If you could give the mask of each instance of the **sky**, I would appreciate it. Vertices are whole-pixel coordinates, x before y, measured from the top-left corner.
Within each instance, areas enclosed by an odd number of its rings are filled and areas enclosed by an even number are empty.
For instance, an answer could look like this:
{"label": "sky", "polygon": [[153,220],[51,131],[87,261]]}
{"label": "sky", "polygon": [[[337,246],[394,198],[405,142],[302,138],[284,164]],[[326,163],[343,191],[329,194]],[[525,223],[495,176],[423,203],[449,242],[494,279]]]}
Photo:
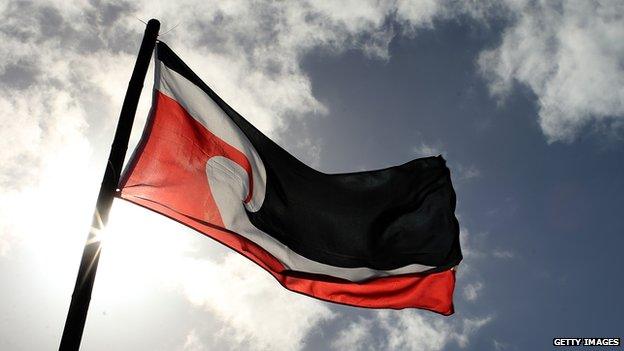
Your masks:
{"label": "sky", "polygon": [[[464,260],[459,266],[455,295],[456,313],[450,318],[420,310],[369,310],[330,304],[286,291],[262,269],[217,243],[170,220],[118,199],[113,205],[82,344],[82,350],[507,350],[550,349],[554,337],[622,337],[624,283],[621,278],[624,219],[624,8],[622,1],[305,1],[295,2],[245,1],[8,1],[0,2],[0,283],[0,350],[53,350],[57,349],[115,125],[144,28],[142,21],[157,17],[162,22],[161,37],[206,82],[240,113],[303,162],[325,172],[344,172],[382,168],[424,156],[442,154],[448,162],[456,190]],[[149,69],[131,138],[131,150],[138,140],[149,109],[153,77]]]}

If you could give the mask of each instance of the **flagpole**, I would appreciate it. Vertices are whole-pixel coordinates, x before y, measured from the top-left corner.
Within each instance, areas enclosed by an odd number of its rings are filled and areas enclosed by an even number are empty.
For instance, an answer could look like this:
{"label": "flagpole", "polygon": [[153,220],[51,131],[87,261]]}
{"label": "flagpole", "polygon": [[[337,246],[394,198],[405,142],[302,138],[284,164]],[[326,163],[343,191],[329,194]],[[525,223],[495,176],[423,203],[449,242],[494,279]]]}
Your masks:
{"label": "flagpole", "polygon": [[119,180],[139,99],[152,54],[155,46],[161,22],[152,18],[147,24],[137,58],[122,106],[118,123],[98,197],[90,231],[84,249],[70,305],[59,348],[60,351],[79,350],[90,301],[100,255],[100,242],[97,237],[97,233],[103,229],[107,222],[108,216]]}

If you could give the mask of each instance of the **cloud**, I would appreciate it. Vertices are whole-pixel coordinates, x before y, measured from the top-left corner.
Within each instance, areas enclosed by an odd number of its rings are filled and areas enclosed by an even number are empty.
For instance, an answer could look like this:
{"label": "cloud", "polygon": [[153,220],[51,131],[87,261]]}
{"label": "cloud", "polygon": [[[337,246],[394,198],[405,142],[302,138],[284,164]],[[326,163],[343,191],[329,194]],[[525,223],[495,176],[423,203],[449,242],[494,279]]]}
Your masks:
{"label": "cloud", "polygon": [[[336,333],[331,343],[334,350],[407,350],[432,351],[448,349],[455,345],[460,348],[468,348],[471,340],[483,327],[495,319],[490,313],[479,315],[470,315],[464,310],[449,318],[422,311],[405,309],[399,311],[387,310],[369,311],[355,318]],[[482,234],[471,235],[466,228],[461,228],[462,249],[464,253],[464,261],[459,265],[457,273],[458,289],[462,288],[462,295],[466,301],[476,301],[485,286],[479,271],[474,268],[480,264],[480,260],[489,256],[485,243],[486,235]],[[341,318],[350,317],[346,315]]]}
{"label": "cloud", "polygon": [[[247,259],[166,218],[126,202],[118,202],[113,208],[103,249],[103,254],[98,276],[100,295],[97,299],[113,306],[135,300],[141,301],[155,292],[178,294],[188,301],[199,318],[188,317],[189,328],[185,340],[178,340],[180,347],[187,350],[210,349],[297,350],[303,348],[309,334],[327,322],[337,318],[339,314],[331,310],[329,304],[286,290],[266,272]],[[123,286],[125,291],[119,291],[118,286]],[[137,254],[140,250],[141,254],[137,261]]]}
{"label": "cloud", "polygon": [[413,148],[413,152],[416,156],[421,157],[436,156],[445,153],[441,145],[433,145],[422,142],[421,141],[420,145],[416,146]]}
{"label": "cloud", "polygon": [[254,264],[236,254],[229,253],[221,264],[205,260],[188,260],[182,271],[181,286],[185,294],[192,303],[205,309],[215,315],[222,321],[225,328],[221,333],[227,337],[229,347],[262,350],[295,350],[301,348],[308,333],[321,322],[335,318],[336,314],[329,309],[327,305],[307,297],[292,293],[280,287],[278,283]]}
{"label": "cloud", "polygon": [[[451,318],[443,317],[428,312],[406,309],[398,311],[387,310],[369,311],[355,318],[337,332],[331,343],[333,349],[366,350],[416,350],[431,351],[448,349],[455,345],[460,348],[465,348],[469,347],[471,339],[486,325],[495,319],[490,313],[479,315],[470,315],[463,309]],[[473,235],[463,226],[460,234],[464,259],[457,269],[457,289],[462,288],[462,295],[466,301],[476,301],[485,287],[479,270],[475,269],[480,263],[481,259],[489,257],[486,245],[486,235],[480,233]],[[346,314],[342,319],[350,317]]]}
{"label": "cloud", "polygon": [[386,20],[392,10],[391,6],[372,1],[355,1],[351,3],[315,2],[258,2],[235,1],[183,4],[144,2],[137,12],[160,18],[166,23],[182,23],[164,38],[228,101],[262,130],[274,135],[286,127],[289,119],[326,113],[326,108],[312,95],[310,79],[301,68],[300,61],[305,54],[314,50],[322,50],[329,54],[337,54],[349,49],[359,49],[369,56],[384,59],[387,55],[387,46],[393,35],[392,28],[386,26]]}
{"label": "cloud", "polygon": [[393,311],[381,311],[379,315],[381,327],[386,333],[385,349],[390,350],[419,350],[426,351],[443,350],[448,343],[455,342],[460,348],[465,348],[469,343],[469,337],[475,333],[483,326],[490,322],[493,318],[489,317],[472,319],[466,318],[461,319],[456,322],[437,318],[437,316],[426,316],[413,311],[403,311],[399,312]]}
{"label": "cloud", "polygon": [[[111,133],[117,108],[110,106],[112,96],[120,98],[117,72],[129,73],[129,69],[119,67],[131,66],[132,56],[120,52],[126,31],[105,29],[98,33],[87,26],[119,28],[125,27],[118,17],[112,16],[105,22],[98,19],[107,8],[97,9],[87,6],[77,13],[75,9],[56,8],[50,3],[8,2],[1,10],[0,38],[4,44],[0,48],[0,54],[3,58],[0,68],[0,74],[3,78],[0,82],[0,119],[2,123],[2,136],[0,144],[0,183],[5,190],[29,186],[40,179],[41,171],[48,159],[75,148],[90,152],[91,143],[98,140],[96,136]],[[111,71],[101,71],[102,66],[107,67]],[[86,23],[86,19],[94,22]]]}
{"label": "cloud", "polygon": [[464,349],[469,345],[469,339],[485,325],[492,321],[492,317],[474,318],[460,317],[446,318],[420,311],[410,310],[393,311],[389,310],[370,312],[370,317],[360,317],[338,332],[332,343],[332,347],[337,350],[405,350],[434,351],[447,349],[452,343]]}
{"label": "cloud", "polygon": [[536,96],[541,129],[550,142],[573,140],[585,126],[605,124],[621,125],[624,117],[624,9],[624,3],[609,1],[510,1],[506,3],[510,25],[505,29],[500,44],[480,54],[478,61],[481,71],[488,80],[491,93],[503,99],[510,94],[516,83],[528,87]]}
{"label": "cloud", "polygon": [[[471,340],[483,327],[495,319],[489,312],[484,315],[471,315],[463,309],[451,318],[442,317],[428,312],[406,309],[399,311],[385,310],[369,311],[351,320],[346,326],[339,329],[333,338],[331,344],[332,348],[336,350],[418,350],[430,351],[443,350],[456,346],[460,348],[469,348]],[[490,257],[486,243],[487,235],[482,233],[470,234],[466,228],[462,226],[460,235],[464,259],[457,269],[457,287],[461,292],[465,301],[473,302],[477,300],[481,292],[485,289],[485,284],[477,268],[484,258]],[[349,318],[349,315],[342,315],[342,319]]]}
{"label": "cloud", "polygon": [[458,183],[468,181],[481,177],[481,171],[474,165],[469,165],[467,166],[459,162],[457,162],[455,158],[449,157],[449,153],[441,143],[429,144],[430,143],[421,142],[420,144],[412,148],[412,151],[416,157],[427,157],[441,155],[446,159],[449,159],[453,161],[448,162],[448,166],[451,170],[452,180]]}
{"label": "cloud", "polygon": [[508,348],[508,344],[504,343],[494,339],[492,342],[494,349],[498,351],[500,350],[504,350]]}
{"label": "cloud", "polygon": [[372,332],[373,320],[367,319],[360,317],[357,321],[350,323],[348,327],[340,331],[335,339],[331,343],[332,348],[336,350],[351,350],[355,351],[362,350],[373,350],[373,345],[370,344],[367,339],[371,338]]}
{"label": "cloud", "polygon": [[473,301],[477,299],[480,291],[483,289],[483,284],[480,282],[476,282],[474,283],[470,283],[465,285],[463,290],[463,294],[464,298],[468,301]]}
{"label": "cloud", "polygon": [[481,172],[477,167],[473,165],[465,166],[461,164],[457,164],[456,170],[458,174],[457,179],[457,180],[461,181],[465,181],[475,179],[481,177]]}
{"label": "cloud", "polygon": [[[127,79],[132,63],[132,56],[123,52],[124,43],[128,43],[128,25],[105,4],[99,8],[86,4],[42,1],[37,3],[25,2],[3,2],[0,6],[0,55],[3,59],[0,64],[0,239],[2,256],[10,260],[26,254],[30,263],[43,264],[48,267],[50,277],[63,271],[74,272],[76,259],[63,255],[80,245],[85,236],[103,164],[101,158],[110,142],[119,104],[111,104],[113,97],[119,96],[120,82]],[[101,161],[94,167],[92,161],[95,156]],[[115,81],[120,73],[124,76],[123,80]],[[64,274],[55,277],[61,281]]]}
{"label": "cloud", "polygon": [[295,146],[296,150],[294,151],[299,151],[303,154],[301,160],[308,165],[314,168],[319,166],[321,161],[321,152],[323,143],[321,139],[312,140],[306,137],[299,140]]}
{"label": "cloud", "polygon": [[183,346],[183,350],[186,351],[200,351],[205,350],[205,346],[204,346],[198,333],[196,329],[191,329],[191,330],[187,335]]}
{"label": "cloud", "polygon": [[8,239],[9,238],[4,238],[0,237],[0,256],[4,256],[8,254],[8,253],[11,248],[11,244]]}
{"label": "cloud", "polygon": [[508,250],[498,249],[494,249],[496,250],[493,250],[492,254],[495,258],[504,259],[511,259],[515,257],[514,253],[512,251]]}
{"label": "cloud", "polygon": [[439,319],[430,318],[414,313],[400,313],[382,312],[380,315],[381,325],[387,336],[386,345],[388,350],[421,350],[425,351],[434,350],[441,350],[450,340],[450,336],[452,333],[450,324]]}

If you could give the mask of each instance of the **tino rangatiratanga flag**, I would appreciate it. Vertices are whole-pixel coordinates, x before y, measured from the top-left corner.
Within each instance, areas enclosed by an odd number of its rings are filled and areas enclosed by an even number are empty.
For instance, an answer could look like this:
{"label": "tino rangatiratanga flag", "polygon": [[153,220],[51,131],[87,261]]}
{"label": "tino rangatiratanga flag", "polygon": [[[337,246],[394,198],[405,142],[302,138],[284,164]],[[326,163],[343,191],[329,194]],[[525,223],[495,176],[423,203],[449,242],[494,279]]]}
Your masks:
{"label": "tino rangatiratanga flag", "polygon": [[155,64],[155,88],[151,112],[141,140],[122,177],[117,196],[167,216],[216,240],[245,256],[266,270],[287,289],[320,299],[343,304],[373,308],[421,308],[448,315],[453,313],[454,268],[461,260],[458,222],[454,214],[456,199],[449,172],[441,156],[416,159],[401,165],[379,170],[340,174],[326,174],[313,169],[301,162],[263,134],[227,104],[208,86],[164,43],[158,42]]}

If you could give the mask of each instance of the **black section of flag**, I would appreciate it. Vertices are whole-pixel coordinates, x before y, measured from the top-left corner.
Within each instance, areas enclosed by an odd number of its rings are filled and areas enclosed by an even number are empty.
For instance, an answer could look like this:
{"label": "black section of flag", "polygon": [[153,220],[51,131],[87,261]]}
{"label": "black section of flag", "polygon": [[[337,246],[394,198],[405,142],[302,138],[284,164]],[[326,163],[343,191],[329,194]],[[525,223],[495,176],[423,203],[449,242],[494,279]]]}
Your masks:
{"label": "black section of flag", "polygon": [[441,156],[416,159],[402,165],[380,170],[342,174],[324,174],[305,165],[264,135],[229,106],[211,89],[172,51],[163,43],[158,43],[158,58],[167,66],[198,86],[218,104],[238,126],[252,143],[264,163],[267,174],[266,194],[262,207],[256,212],[248,212],[249,220],[259,229],[275,238],[302,256],[321,263],[344,268],[365,267],[382,270],[390,270],[412,264],[419,264],[437,267],[431,271],[442,271],[458,264],[462,258],[459,240],[459,226],[454,214],[456,198],[450,179],[450,172]]}

